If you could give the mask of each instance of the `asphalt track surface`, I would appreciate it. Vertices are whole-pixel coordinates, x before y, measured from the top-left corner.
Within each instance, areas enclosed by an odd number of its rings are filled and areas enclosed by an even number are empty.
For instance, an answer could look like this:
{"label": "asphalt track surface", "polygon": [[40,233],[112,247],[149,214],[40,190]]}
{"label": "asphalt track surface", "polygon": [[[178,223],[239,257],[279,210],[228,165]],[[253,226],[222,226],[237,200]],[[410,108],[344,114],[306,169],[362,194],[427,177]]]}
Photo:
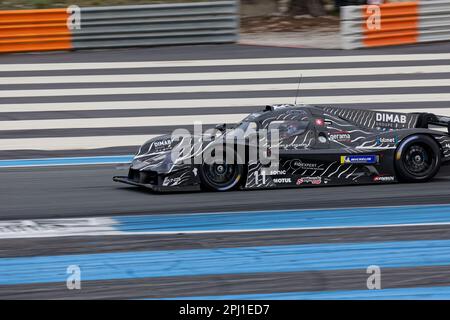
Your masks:
{"label": "asphalt track surface", "polygon": [[[107,298],[137,299],[149,298],[211,297],[303,292],[310,294],[335,291],[346,292],[343,296],[354,297],[356,290],[366,290],[366,268],[329,268],[305,270],[279,271],[272,266],[258,272],[216,272],[220,265],[204,273],[153,277],[146,274],[139,276],[133,273],[145,264],[161,263],[151,254],[165,252],[182,255],[191,250],[201,250],[202,254],[194,254],[194,262],[207,264],[217,251],[248,249],[250,264],[258,264],[266,250],[311,244],[313,254],[321,254],[321,244],[343,253],[337,258],[345,260],[346,245],[354,244],[354,257],[363,256],[369,249],[365,245],[375,247],[374,252],[400,260],[405,257],[395,258],[406,244],[416,246],[418,263],[383,268],[383,289],[409,289],[412,295],[417,288],[432,288],[434,293],[416,294],[415,298],[435,297],[438,287],[445,291],[450,285],[450,263],[422,265],[418,262],[427,250],[436,256],[446,256],[450,250],[446,242],[450,237],[450,228],[447,224],[385,226],[380,228],[320,228],[312,230],[293,230],[256,232],[140,235],[115,235],[91,237],[64,237],[0,239],[0,298],[98,299]],[[154,215],[296,209],[350,208],[392,206],[450,204],[450,170],[446,166],[432,182],[421,184],[400,184],[229,192],[225,193],[187,193],[155,194],[145,190],[112,182],[112,176],[124,174],[126,169],[112,165],[0,169],[0,223],[12,220],[37,220],[41,219]],[[26,55],[19,54],[0,57],[0,64],[99,62],[162,61],[184,59],[207,59],[345,56],[367,54],[414,54],[450,52],[450,44],[432,44],[383,49],[348,51],[258,47],[232,45],[96,51]],[[82,290],[68,291],[64,281],[45,280],[30,266],[40,266],[47,272],[54,259],[86,258],[93,269],[108,268],[108,263],[92,257],[98,254],[130,254],[142,257],[142,261],[130,262],[129,276],[104,279],[100,276],[83,282]],[[82,113],[67,111],[7,112],[2,120],[23,120],[150,116],[163,116],[166,111],[162,108],[149,110],[99,110]],[[0,159],[29,158],[59,156],[133,154],[135,146],[87,150],[20,150],[0,151]],[[84,129],[3,131],[3,138],[62,137],[111,134],[107,129]],[[415,88],[391,89],[350,89],[326,92],[331,96],[341,94],[358,95],[408,94],[417,92]],[[73,84],[39,84],[13,85],[3,84],[0,90],[69,89]],[[20,98],[2,98],[0,103],[64,102],[63,98],[24,97]],[[396,103],[394,108],[446,108],[446,101],[428,103]],[[120,134],[161,133],[157,129],[139,128],[115,129]],[[168,111],[170,115],[202,115],[203,109],[188,108],[184,110],[173,108]],[[443,83],[439,90],[432,87],[419,89],[424,93],[441,93],[449,83]],[[172,271],[181,261],[171,260],[161,267],[168,272]],[[34,280],[27,283],[8,283],[14,278],[20,279],[20,274]],[[233,108],[207,110],[209,115],[233,112]],[[198,99],[200,94],[179,94],[178,99]],[[23,76],[44,76],[48,73],[26,71]],[[434,74],[424,79],[445,79],[448,74]],[[4,72],[1,77],[17,77],[21,72]],[[239,112],[252,112],[255,107],[243,106]],[[119,97],[97,96],[102,101],[114,100]],[[276,258],[290,259],[288,254],[277,252]],[[291,95],[291,92],[270,93],[266,96]],[[214,94],[215,98],[231,98],[230,94]],[[408,75],[391,76],[398,80],[410,79]],[[86,98],[73,96],[71,101],[81,102]],[[365,81],[364,77],[353,76],[352,81]],[[155,99],[145,94],[134,99]],[[206,71],[221,71],[220,67],[209,67]],[[438,65],[437,61],[426,61],[424,65]],[[383,76],[371,76],[371,80],[384,80]],[[383,244],[391,242],[393,247],[382,249]],[[254,97],[244,92],[238,98]],[[129,257],[113,256],[120,262]],[[88,88],[89,85],[77,84],[76,88]],[[396,63],[395,66],[408,66],[410,63]],[[448,291],[439,297],[449,298]],[[174,128],[168,125],[165,130],[169,132]],[[254,79],[253,84],[266,82]],[[415,80],[425,75],[415,74]],[[62,70],[53,74],[65,75]],[[181,72],[192,72],[188,67]],[[304,95],[314,94],[305,90]],[[188,269],[197,270],[192,264]],[[334,261],[322,262],[332,265]],[[108,71],[98,73],[108,75]],[[232,255],[241,251],[231,251]]]}
{"label": "asphalt track surface", "polygon": [[299,189],[290,189],[247,191],[236,191],[223,193],[205,192],[189,192],[162,194],[153,193],[148,190],[116,183],[112,181],[112,176],[126,174],[126,170],[110,165],[100,166],[11,169],[0,169],[2,180],[0,187],[1,220],[68,218],[78,217],[175,213],[217,212],[247,210],[251,211],[258,210],[306,209],[352,207],[389,206],[420,204],[443,204],[450,203],[450,167],[443,167],[437,178],[433,182],[422,184],[400,184],[330,187],[310,187]]}
{"label": "asphalt track surface", "polygon": [[[111,181],[111,176],[123,170],[109,165],[100,166],[12,169],[1,169],[2,183],[0,189],[0,197],[2,220],[86,217],[167,214],[204,212],[241,211],[347,207],[390,206],[420,204],[450,204],[450,175],[446,167],[433,182],[422,184],[400,184],[369,186],[328,187],[257,191],[239,191],[227,193],[199,193],[155,194],[138,188],[119,185]],[[159,277],[137,277],[84,281],[81,290],[68,290],[64,281],[8,285],[0,284],[0,299],[123,299],[199,297],[213,298],[220,297],[242,298],[244,294],[257,299],[269,294],[268,299],[278,298],[270,293],[291,295],[297,291],[303,292],[294,299],[322,299],[328,296],[313,296],[322,292],[344,292],[330,298],[357,297],[356,292],[366,293],[367,271],[363,268],[355,269],[315,270],[280,272],[253,272],[214,274]],[[220,252],[226,248],[256,248],[269,245],[273,247],[314,244],[337,245],[350,243],[375,245],[388,242],[447,241],[450,237],[450,226],[446,225],[398,226],[378,228],[357,228],[305,230],[200,234],[148,235],[14,239],[0,240],[0,253],[3,259],[35,259],[41,257],[71,257],[79,255],[155,252],[180,252],[186,250],[216,250]],[[393,290],[392,298],[405,298],[405,293],[399,296],[396,290],[432,288],[433,292],[422,294],[410,292],[412,299],[449,298],[437,295],[434,291],[450,286],[450,267],[446,265],[419,266],[383,268],[383,289]],[[33,260],[26,262],[20,262],[17,271],[37,277]],[[94,269],[100,270],[106,266],[94,258]],[[125,261],[141,268],[143,262],[139,259],[138,263]],[[149,257],[148,264],[154,264],[157,260]],[[401,251],[397,249],[393,253],[393,258]],[[374,299],[363,295],[362,299]],[[14,267],[8,273],[16,272]]]}

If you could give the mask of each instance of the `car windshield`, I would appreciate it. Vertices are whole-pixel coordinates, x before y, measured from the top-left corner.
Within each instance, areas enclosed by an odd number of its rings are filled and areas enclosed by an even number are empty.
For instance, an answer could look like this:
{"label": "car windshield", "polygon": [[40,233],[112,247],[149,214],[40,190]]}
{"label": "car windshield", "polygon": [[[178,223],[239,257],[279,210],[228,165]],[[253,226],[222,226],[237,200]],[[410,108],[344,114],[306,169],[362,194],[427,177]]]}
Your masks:
{"label": "car windshield", "polygon": [[242,121],[242,122],[228,132],[227,131],[227,136],[232,136],[240,138],[245,137],[246,137],[252,133],[255,133],[257,129],[257,125],[255,122],[247,121]]}
{"label": "car windshield", "polygon": [[278,130],[281,139],[282,138],[286,138],[291,136],[298,135],[302,134],[307,129],[309,125],[309,121],[286,120],[281,120],[283,121],[275,121],[271,122],[269,126],[269,130]]}

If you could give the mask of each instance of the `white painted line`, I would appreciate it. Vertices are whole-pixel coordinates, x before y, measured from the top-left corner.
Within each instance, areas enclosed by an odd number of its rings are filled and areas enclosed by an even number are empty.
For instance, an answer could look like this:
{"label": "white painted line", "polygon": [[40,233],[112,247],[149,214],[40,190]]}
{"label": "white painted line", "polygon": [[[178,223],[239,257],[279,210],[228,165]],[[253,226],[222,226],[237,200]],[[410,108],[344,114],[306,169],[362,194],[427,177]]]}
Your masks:
{"label": "white painted line", "polygon": [[259,232],[290,231],[313,230],[347,229],[377,228],[396,227],[423,226],[435,226],[450,225],[450,222],[438,222],[436,223],[423,223],[401,224],[393,224],[371,225],[345,226],[333,226],[311,227],[285,228],[250,229],[222,230],[202,230],[198,231],[184,230],[171,231],[137,232],[124,232],[120,235],[165,235],[188,234],[205,234],[224,233]]}
{"label": "white painted line", "polygon": [[166,81],[214,80],[253,79],[274,78],[297,78],[301,73],[304,78],[312,77],[335,76],[385,75],[400,74],[410,74],[423,73],[427,74],[436,73],[445,73],[450,72],[450,65],[438,65],[436,66],[422,66],[388,67],[354,68],[318,69],[307,69],[264,71],[215,72],[187,73],[146,74],[102,75],[95,75],[59,76],[37,77],[0,77],[0,84],[46,84],[77,83],[118,83],[145,81],[145,82]]}
{"label": "white painted line", "polygon": [[240,59],[222,59],[200,60],[151,61],[127,62],[101,62],[79,63],[60,63],[38,64],[4,64],[0,65],[0,72],[31,71],[75,70],[88,69],[92,70],[97,69],[147,68],[170,67],[194,67],[217,66],[248,65],[265,65],[272,64],[276,65],[285,64],[302,64],[325,63],[343,63],[366,62],[414,61],[421,61],[425,60],[432,61],[450,59],[450,53],[436,53],[434,54],[409,54],[387,55],[363,55],[341,56],[311,57],[262,58]]}
{"label": "white painted line", "polygon": [[[247,116],[247,113],[239,113],[237,114],[223,114],[201,115],[158,116],[148,117],[126,117],[104,118],[59,119],[39,120],[22,120],[0,121],[0,131],[17,130],[36,130],[59,129],[79,129],[102,128],[109,128],[118,127],[122,128],[141,127],[170,126],[183,126],[194,125],[194,123],[199,123],[204,125],[208,125],[220,123],[235,123],[239,122]],[[442,109],[436,110],[443,115],[449,115],[450,108],[448,109]],[[400,111],[406,113],[412,112],[417,109],[404,109]]]}
{"label": "white painted line", "polygon": [[[450,222],[441,222],[401,224],[362,225],[354,226],[333,226],[311,227],[285,228],[247,229],[202,230],[195,231],[189,230],[163,231],[134,232],[118,231],[112,226],[116,223],[113,218],[89,218],[87,219],[77,219],[81,222],[68,221],[72,219],[65,219],[66,221],[60,221],[56,219],[43,222],[38,220],[6,221],[0,224],[0,239],[37,238],[48,238],[78,236],[122,236],[155,235],[205,234],[214,234],[218,233],[225,234],[241,233],[278,232],[296,231],[309,230],[330,230],[378,228],[383,228],[394,227],[398,228],[416,226],[441,226],[450,225]],[[92,220],[87,223],[86,220]],[[76,223],[80,224],[78,227]]]}
{"label": "white painted line", "polygon": [[270,85],[251,85],[199,86],[173,87],[134,87],[112,88],[98,88],[76,89],[51,89],[29,90],[0,90],[0,98],[25,97],[42,97],[65,96],[89,96],[108,95],[153,94],[186,93],[222,92],[262,91],[291,90],[296,90],[296,83],[292,84]]}
{"label": "white painted line", "polygon": [[[108,110],[144,109],[191,108],[210,108],[259,106],[262,107],[269,104],[281,104],[294,102],[294,96],[287,97],[248,98],[228,99],[205,99],[171,100],[133,101],[89,102],[42,103],[20,104],[0,104],[0,113],[13,112],[65,111],[85,111]],[[404,94],[382,95],[356,95],[334,96],[320,96],[300,97],[297,103],[337,105],[351,103],[358,104],[362,107],[367,104],[409,102],[431,102],[448,101],[450,106],[450,93],[427,93],[423,94]],[[429,110],[437,110],[441,113],[448,108],[440,108],[438,109],[410,109],[402,111],[409,112],[408,110],[434,112]]]}
{"label": "white painted line", "polygon": [[[316,230],[343,229],[380,228],[392,227],[425,226],[439,226],[450,225],[450,222],[434,222],[373,225],[343,226],[300,227],[296,228],[277,228],[255,229],[223,230],[189,231],[190,230],[138,232],[129,232],[119,231],[115,228],[119,223],[115,217],[105,217],[97,218],[94,217],[90,218],[47,219],[23,220],[0,221],[0,239],[37,238],[47,238],[77,236],[100,236],[157,235],[192,234],[255,232],[281,231]],[[448,207],[448,204],[438,204],[436,205],[377,206],[364,207],[307,209],[271,210],[256,211],[262,214],[281,212],[296,212],[300,211],[305,213],[318,211],[343,210],[385,209],[408,208],[414,209],[432,207]],[[236,212],[221,212],[199,213],[172,214],[171,217],[185,217],[188,219],[192,216],[205,215],[244,214],[252,214],[252,211],[240,211]]]}
{"label": "white painted line", "polygon": [[222,114],[210,115],[168,116],[140,117],[127,117],[105,118],[63,119],[39,120],[32,120],[0,121],[0,131],[11,130],[36,130],[53,129],[98,128],[121,127],[140,127],[163,126],[171,126],[192,125],[196,122],[200,122],[205,125],[207,124],[226,123],[237,123],[249,114],[242,114]]}
{"label": "white painted line", "polygon": [[[148,140],[160,135],[136,135],[104,136],[72,137],[31,138],[5,139],[0,139],[0,150],[4,151],[17,150],[45,150],[49,151],[66,150],[84,150],[104,148],[131,146],[138,146]],[[427,109],[424,111],[442,115],[450,116],[450,108],[446,109]],[[396,112],[423,112],[423,109],[384,109],[382,110]],[[222,119],[220,118],[214,118],[215,123],[220,123]]]}
{"label": "white painted line", "polygon": [[[147,94],[189,93],[218,92],[272,91],[297,90],[297,83],[282,83],[280,84],[264,84],[242,85],[199,86],[151,87],[133,87],[111,88],[93,88],[71,89],[50,89],[28,90],[0,90],[0,98],[23,97],[41,97],[64,96],[91,96],[104,95]],[[304,83],[300,86],[302,90],[325,90],[340,89],[385,88],[398,88],[429,87],[450,86],[450,79],[431,79],[429,80],[412,80],[390,81],[362,81],[340,82]]]}
{"label": "white painted line", "polygon": [[5,221],[0,222],[0,239],[32,238],[53,237],[80,236],[93,235],[117,235],[122,234],[113,227],[117,222],[112,218],[80,218],[78,219],[69,219],[27,220]]}

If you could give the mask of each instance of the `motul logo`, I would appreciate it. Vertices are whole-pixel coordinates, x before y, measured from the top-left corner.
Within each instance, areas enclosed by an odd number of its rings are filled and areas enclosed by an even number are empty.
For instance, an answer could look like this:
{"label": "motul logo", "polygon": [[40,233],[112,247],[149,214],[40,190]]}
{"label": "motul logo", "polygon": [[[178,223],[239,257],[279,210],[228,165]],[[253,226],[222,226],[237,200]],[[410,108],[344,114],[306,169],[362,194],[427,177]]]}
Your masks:
{"label": "motul logo", "polygon": [[386,113],[376,113],[376,121],[379,122],[392,123],[396,123],[405,124],[407,120],[407,119],[406,115],[402,115]]}
{"label": "motul logo", "polygon": [[276,183],[290,183],[292,182],[291,178],[277,178],[272,180]]}

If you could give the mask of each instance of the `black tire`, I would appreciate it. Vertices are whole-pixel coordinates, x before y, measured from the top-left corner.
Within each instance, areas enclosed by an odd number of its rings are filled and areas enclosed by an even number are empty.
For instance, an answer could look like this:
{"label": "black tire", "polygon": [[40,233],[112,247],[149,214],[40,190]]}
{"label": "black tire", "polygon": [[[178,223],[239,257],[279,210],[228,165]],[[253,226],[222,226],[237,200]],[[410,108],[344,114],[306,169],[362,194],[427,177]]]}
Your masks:
{"label": "black tire", "polygon": [[399,180],[403,182],[423,182],[431,180],[436,175],[440,168],[441,164],[441,151],[436,141],[428,135],[414,135],[408,137],[403,140],[397,149],[395,155],[395,166]]}
{"label": "black tire", "polygon": [[[226,191],[233,190],[237,188],[241,185],[245,178],[245,168],[243,164],[236,163],[230,164],[225,163],[225,161],[215,163],[214,161],[212,164],[204,163],[199,166],[199,175],[202,189],[212,191]],[[234,159],[237,159],[236,153],[233,151],[226,151],[228,152],[232,152],[234,156]]]}

